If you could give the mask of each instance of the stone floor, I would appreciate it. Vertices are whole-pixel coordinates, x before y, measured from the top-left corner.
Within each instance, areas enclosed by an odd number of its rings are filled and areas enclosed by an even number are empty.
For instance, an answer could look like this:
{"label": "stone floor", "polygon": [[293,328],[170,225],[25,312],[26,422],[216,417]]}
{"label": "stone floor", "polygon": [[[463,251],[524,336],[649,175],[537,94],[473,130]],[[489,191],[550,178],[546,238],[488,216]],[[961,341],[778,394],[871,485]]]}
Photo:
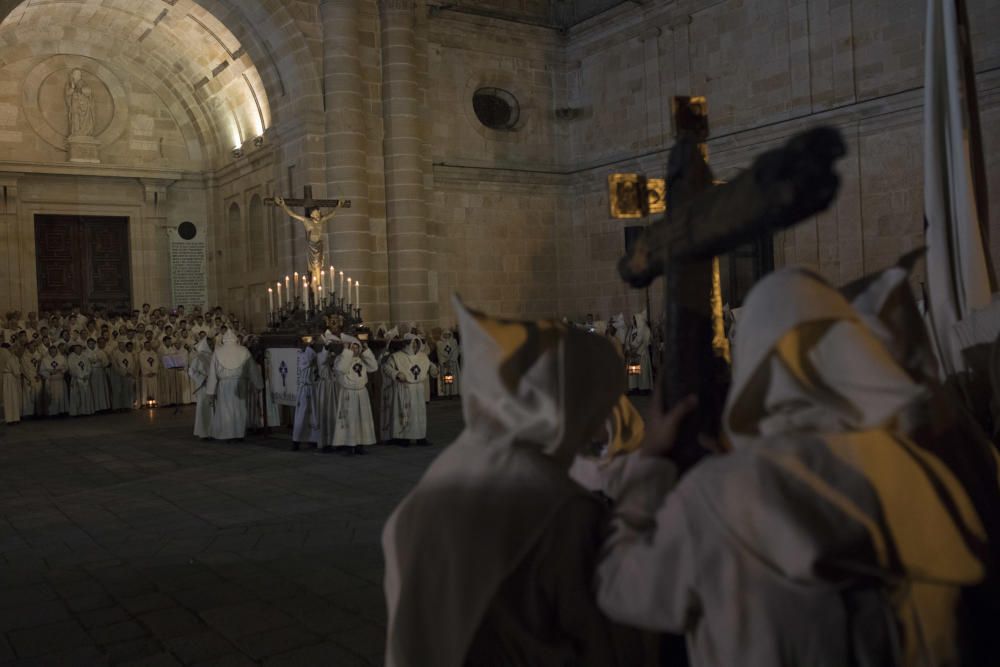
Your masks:
{"label": "stone floor", "polygon": [[[336,665],[381,665],[385,618],[381,586],[380,530],[386,517],[440,449],[375,447],[370,456],[349,458],[288,451],[289,434],[252,438],[241,444],[201,442],[190,436],[192,410],[165,409],[71,420],[30,422],[0,431],[0,665]],[[433,402],[429,408],[429,437],[436,443],[447,443],[462,429],[459,402]]]}

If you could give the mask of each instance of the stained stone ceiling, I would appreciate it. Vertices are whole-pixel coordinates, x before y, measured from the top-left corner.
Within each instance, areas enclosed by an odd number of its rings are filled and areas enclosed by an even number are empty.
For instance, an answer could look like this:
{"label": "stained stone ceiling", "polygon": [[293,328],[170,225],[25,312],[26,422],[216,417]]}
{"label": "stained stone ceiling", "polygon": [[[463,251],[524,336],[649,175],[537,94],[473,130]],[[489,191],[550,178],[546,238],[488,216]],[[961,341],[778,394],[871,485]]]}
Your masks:
{"label": "stained stone ceiling", "polygon": [[261,76],[240,42],[219,20],[193,0],[25,0],[13,7],[0,24],[0,63],[8,66],[25,59],[42,61],[55,55],[91,59],[111,70],[124,73],[148,86],[165,104],[183,132],[191,154],[210,161],[260,135],[271,125],[271,112]]}
{"label": "stained stone ceiling", "polygon": [[637,0],[431,0],[432,4],[448,9],[514,19],[528,23],[543,25],[564,29],[574,26],[616,6]]}

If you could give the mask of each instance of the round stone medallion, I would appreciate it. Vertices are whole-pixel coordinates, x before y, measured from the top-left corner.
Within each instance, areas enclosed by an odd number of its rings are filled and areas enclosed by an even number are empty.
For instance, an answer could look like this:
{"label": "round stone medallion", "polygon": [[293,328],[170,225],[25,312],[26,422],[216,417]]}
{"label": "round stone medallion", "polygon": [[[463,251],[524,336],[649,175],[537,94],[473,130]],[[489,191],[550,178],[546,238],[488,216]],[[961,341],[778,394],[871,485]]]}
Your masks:
{"label": "round stone medallion", "polygon": [[26,119],[40,137],[55,148],[66,151],[66,142],[69,132],[69,116],[66,98],[66,86],[74,70],[81,70],[83,84],[92,91],[94,112],[94,139],[104,148],[121,136],[127,124],[129,107],[125,87],[112,71],[95,59],[71,55],[57,55],[41,61],[30,71],[25,80],[23,95],[23,107]]}

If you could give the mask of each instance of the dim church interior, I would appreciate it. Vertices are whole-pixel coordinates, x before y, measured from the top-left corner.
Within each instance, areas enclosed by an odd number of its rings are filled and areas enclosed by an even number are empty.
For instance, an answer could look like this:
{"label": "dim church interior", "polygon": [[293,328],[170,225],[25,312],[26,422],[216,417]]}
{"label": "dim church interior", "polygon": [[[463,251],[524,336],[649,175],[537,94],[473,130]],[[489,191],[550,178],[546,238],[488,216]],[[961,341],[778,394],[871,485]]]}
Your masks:
{"label": "dim church interior", "polygon": [[[450,294],[458,289],[469,303],[499,314],[526,317],[637,312],[646,300],[626,290],[614,270],[625,243],[624,224],[608,215],[607,174],[622,171],[662,176],[671,137],[669,104],[673,95],[705,94],[711,119],[710,160],[721,179],[748,165],[752,156],[808,125],[822,122],[843,128],[851,156],[841,167],[844,185],[834,208],[774,240],[774,263],[810,265],[838,285],[882,266],[921,243],[921,165],[922,5],[901,0],[760,2],[682,0],[648,3],[601,0],[392,0],[249,2],[230,0],[2,0],[0,15],[0,311],[87,300],[161,304],[204,297],[261,326],[271,280],[307,265],[306,235],[264,201],[274,194],[299,195],[308,184],[317,196],[354,201],[326,229],[329,261],[360,281],[367,320],[451,324]],[[985,0],[970,1],[987,162],[1000,153],[1000,43],[1000,8]],[[76,69],[87,121],[74,138],[68,108]],[[82,253],[89,231],[105,238],[104,253]],[[198,234],[188,242],[175,233],[182,222],[193,222]],[[187,243],[187,260],[171,268],[171,251]],[[1000,197],[1000,173],[990,169],[992,198]]]}

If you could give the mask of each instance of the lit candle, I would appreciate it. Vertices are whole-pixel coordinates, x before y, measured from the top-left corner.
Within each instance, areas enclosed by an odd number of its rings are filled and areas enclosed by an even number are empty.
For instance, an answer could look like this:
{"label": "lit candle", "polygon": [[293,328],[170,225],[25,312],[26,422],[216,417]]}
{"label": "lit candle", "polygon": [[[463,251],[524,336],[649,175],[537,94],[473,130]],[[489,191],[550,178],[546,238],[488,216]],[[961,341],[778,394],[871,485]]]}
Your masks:
{"label": "lit candle", "polygon": [[268,288],[269,306],[269,313],[272,313],[274,310],[274,300],[273,302],[274,297],[272,288]]}
{"label": "lit candle", "polygon": [[276,282],[276,283],[278,299],[278,308],[280,309],[282,306],[282,297],[281,286],[282,286],[280,281]]}
{"label": "lit candle", "polygon": [[290,279],[288,275],[286,275],[285,278],[285,284],[286,294],[291,301],[292,297],[292,293],[290,285]]}
{"label": "lit candle", "polygon": [[331,292],[335,291],[335,268],[331,265],[329,268],[329,288]]}
{"label": "lit candle", "polygon": [[347,280],[347,292],[346,299],[347,297],[347,301],[349,304],[352,296],[351,291],[352,279],[348,277]]}
{"label": "lit candle", "polygon": [[297,284],[299,279],[299,274],[296,270],[296,272],[293,272],[293,278],[295,283]]}
{"label": "lit candle", "polygon": [[360,281],[355,282],[356,298],[354,304],[355,308],[360,308]]}
{"label": "lit candle", "polygon": [[318,291],[317,304],[319,308],[323,308],[323,296],[324,288],[322,282],[318,287]]}
{"label": "lit candle", "polygon": [[338,291],[341,295],[341,298],[343,298],[344,276],[344,275],[343,271],[340,271],[339,274],[340,281],[339,282],[339,287]]}
{"label": "lit candle", "polygon": [[307,281],[303,278],[302,285],[302,290],[303,308],[308,308],[308,285]]}
{"label": "lit candle", "polygon": [[317,289],[323,287],[324,285],[325,276],[325,272],[322,270],[320,270],[319,273],[318,285],[316,285]]}

